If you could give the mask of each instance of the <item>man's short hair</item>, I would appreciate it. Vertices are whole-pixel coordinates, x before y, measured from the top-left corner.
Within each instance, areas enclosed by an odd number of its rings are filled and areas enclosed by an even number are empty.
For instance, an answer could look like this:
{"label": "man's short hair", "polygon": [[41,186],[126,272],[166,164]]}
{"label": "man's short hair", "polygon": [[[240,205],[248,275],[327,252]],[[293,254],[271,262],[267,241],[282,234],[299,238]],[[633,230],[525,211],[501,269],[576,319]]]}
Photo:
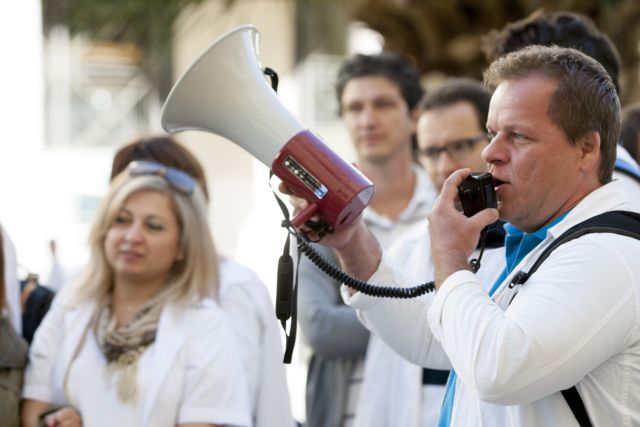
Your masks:
{"label": "man's short hair", "polygon": [[535,75],[541,75],[557,80],[557,87],[549,102],[548,114],[551,119],[565,134],[571,143],[576,143],[589,132],[598,132],[601,140],[600,152],[599,179],[602,184],[610,181],[616,157],[616,147],[620,134],[620,105],[616,90],[610,76],[599,62],[574,49],[533,45],[511,53],[494,61],[484,73],[484,81],[489,89],[494,90],[501,82],[520,79]]}
{"label": "man's short hair", "polygon": [[405,101],[408,107],[409,111],[413,111],[417,106],[424,93],[421,83],[419,73],[412,63],[398,54],[390,51],[385,51],[379,54],[371,55],[357,54],[347,59],[342,65],[339,70],[335,87],[339,109],[342,114],[341,97],[348,82],[355,78],[380,76],[386,78],[398,86]]}
{"label": "man's short hair", "polygon": [[483,38],[483,49],[488,61],[492,62],[503,55],[530,45],[558,46],[577,49],[601,63],[610,75],[619,94],[619,74],[621,66],[620,56],[614,44],[607,35],[600,31],[589,17],[576,13],[566,11],[546,12],[539,10],[525,18],[508,24],[502,30],[493,30]]}
{"label": "man's short hair", "polygon": [[419,105],[423,111],[427,111],[439,108],[450,106],[459,102],[467,102],[471,104],[476,114],[480,128],[484,129],[486,124],[491,96],[491,94],[480,82],[467,78],[451,78],[446,80],[443,84],[433,89],[429,90]]}

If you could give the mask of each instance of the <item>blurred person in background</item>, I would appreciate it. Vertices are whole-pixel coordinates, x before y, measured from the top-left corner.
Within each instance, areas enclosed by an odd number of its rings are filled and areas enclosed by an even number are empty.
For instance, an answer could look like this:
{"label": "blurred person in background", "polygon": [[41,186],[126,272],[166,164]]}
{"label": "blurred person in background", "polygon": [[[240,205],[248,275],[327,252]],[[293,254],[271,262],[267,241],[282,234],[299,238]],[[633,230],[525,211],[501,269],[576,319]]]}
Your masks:
{"label": "blurred person in background", "polygon": [[0,236],[2,239],[2,248],[4,259],[4,269],[3,273],[4,281],[4,305],[1,312],[3,316],[9,320],[14,329],[18,334],[22,334],[22,321],[20,305],[20,298],[21,292],[19,286],[17,267],[18,267],[15,249],[13,242],[4,227],[0,223]]}
{"label": "blurred person in background", "polygon": [[[434,188],[425,172],[415,160],[415,135],[419,101],[424,93],[418,72],[408,60],[393,52],[385,52],[375,55],[355,55],[345,60],[337,74],[336,91],[339,110],[356,153],[356,165],[376,186],[371,204],[364,210],[363,219],[384,248],[401,238],[414,223],[423,223],[436,195]],[[357,319],[355,311],[343,303],[339,293],[340,284],[320,271],[304,256],[299,265],[299,320],[302,334],[312,353],[309,361],[306,391],[306,427],[332,427],[351,426],[361,410],[365,420],[378,419],[375,414],[386,411],[390,406],[376,407],[367,404],[369,397],[360,393],[365,360],[371,357],[400,358],[381,342],[373,344],[374,339]],[[337,264],[336,254],[331,250],[315,245],[321,255]],[[384,383],[389,372],[378,371],[373,378],[363,380]],[[430,382],[437,381],[443,385],[447,377],[435,373],[425,376]],[[423,377],[418,371],[415,381],[420,382]],[[434,408],[440,407],[440,402],[434,402]]]}
{"label": "blurred person in background", "polygon": [[41,285],[37,274],[32,273],[28,273],[24,280],[20,280],[21,295],[20,297],[21,303],[23,332],[22,335],[28,343],[31,343],[35,332],[48,311],[55,296],[55,292],[46,286]]}
{"label": "blurred person in background", "polygon": [[12,291],[17,291],[14,286],[8,286],[8,281],[15,280],[15,260],[13,253],[9,252],[10,242],[0,227],[0,414],[2,414],[2,425],[6,427],[18,427],[20,423],[19,408],[23,374],[27,356],[27,344],[19,334],[9,314],[10,312],[20,309],[15,305],[9,307],[9,298]]}
{"label": "blurred person in background", "polygon": [[[230,320],[234,335],[238,342],[242,363],[249,388],[254,427],[282,426],[287,427],[293,425],[285,368],[282,362],[283,352],[273,305],[266,286],[252,270],[214,252],[208,262],[218,267],[219,277],[218,303]],[[121,147],[114,156],[111,175],[112,179],[124,170],[132,161],[151,160],[176,168],[195,178],[202,188],[207,199],[209,199],[209,192],[203,167],[192,153],[170,136],[156,135],[139,138]]]}
{"label": "blurred person in background", "polygon": [[[492,62],[501,56],[530,45],[557,46],[577,49],[598,61],[611,77],[618,93],[622,93],[619,78],[621,63],[620,56],[615,46],[608,36],[599,30],[588,16],[566,11],[556,11],[552,12],[536,11],[527,17],[508,24],[500,30],[494,30],[487,34],[482,42],[488,62]],[[628,196],[631,210],[640,212],[640,166],[621,144],[617,144],[617,157],[613,174],[613,178],[622,181]]]}
{"label": "blurred person in background", "polygon": [[[481,157],[481,152],[489,143],[485,128],[491,94],[478,81],[462,78],[450,78],[427,92],[420,104],[420,113],[417,124],[418,157],[438,192],[447,177],[458,168],[469,168],[475,172],[486,172],[486,164]],[[437,423],[444,394],[444,386],[449,374],[449,370],[425,369],[406,360],[389,348],[380,338],[372,334],[365,363],[363,384],[354,422],[356,427],[389,427],[400,425],[407,427],[429,427]],[[420,283],[434,280],[433,266],[431,256],[424,256],[430,252],[430,242],[425,218],[412,226],[403,237],[384,251],[397,265],[401,265]],[[504,231],[500,224],[491,228],[487,238],[487,248],[503,246]],[[488,269],[488,255],[484,255],[483,265]]]}
{"label": "blurred person in background", "polygon": [[419,158],[437,190],[441,190],[445,180],[457,169],[468,168],[475,172],[487,172],[487,166],[481,156],[482,150],[488,145],[489,141],[486,131],[486,123],[491,95],[480,82],[465,78],[451,78],[427,93],[420,105],[421,111],[417,126],[417,135],[419,150]]}
{"label": "blurred person in background", "polygon": [[622,111],[621,145],[626,149],[636,162],[640,161],[640,103],[632,103],[624,107]]}
{"label": "blurred person in background", "polygon": [[30,351],[23,392],[22,421],[24,426],[35,427],[42,421],[46,426],[216,426],[229,425],[248,426],[252,424],[247,388],[234,338],[226,317],[210,297],[217,294],[217,265],[210,262],[215,253],[207,221],[207,201],[203,191],[194,179],[182,171],[153,162],[135,162],[114,179],[95,216],[89,236],[90,260],[82,276],[59,295],[36,333]]}

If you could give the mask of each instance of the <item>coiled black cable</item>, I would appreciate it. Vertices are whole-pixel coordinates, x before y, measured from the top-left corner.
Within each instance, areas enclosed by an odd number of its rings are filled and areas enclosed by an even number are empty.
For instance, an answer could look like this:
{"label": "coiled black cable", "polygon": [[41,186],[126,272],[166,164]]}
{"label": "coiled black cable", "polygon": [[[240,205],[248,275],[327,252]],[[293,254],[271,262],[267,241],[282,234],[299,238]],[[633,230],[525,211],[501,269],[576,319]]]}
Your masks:
{"label": "coiled black cable", "polygon": [[339,269],[327,260],[321,255],[308,243],[298,237],[298,247],[301,253],[305,254],[311,262],[331,278],[369,296],[391,298],[408,299],[417,297],[435,291],[435,285],[433,281],[408,288],[384,286],[373,285],[359,279],[353,277]]}
{"label": "coiled black cable", "polygon": [[[308,257],[312,263],[331,278],[369,296],[389,298],[409,299],[421,296],[427,293],[435,291],[435,282],[433,281],[410,287],[398,287],[374,285],[354,277],[341,270],[326,259],[313,248],[308,242],[308,237],[304,235],[301,237],[286,219],[281,225],[286,229],[297,239],[297,246],[300,253]],[[470,261],[471,268],[474,273],[480,268],[480,262],[484,250],[484,246],[487,233],[487,227],[481,232],[481,250],[478,258]]]}
{"label": "coiled black cable", "polygon": [[[313,264],[330,277],[366,295],[377,297],[405,299],[415,298],[436,290],[434,281],[427,282],[416,286],[408,287],[398,287],[374,285],[362,280],[355,278],[332,264],[316,251],[309,243],[320,241],[330,230],[328,223],[307,221],[306,225],[317,233],[319,240],[311,241],[304,231],[298,232],[293,226],[289,219],[288,209],[274,191],[275,198],[285,217],[280,225],[296,238],[299,254],[307,256]],[[484,228],[481,234],[481,250],[478,258],[471,260],[470,265],[474,274],[480,267],[480,260],[483,253],[488,227]]]}

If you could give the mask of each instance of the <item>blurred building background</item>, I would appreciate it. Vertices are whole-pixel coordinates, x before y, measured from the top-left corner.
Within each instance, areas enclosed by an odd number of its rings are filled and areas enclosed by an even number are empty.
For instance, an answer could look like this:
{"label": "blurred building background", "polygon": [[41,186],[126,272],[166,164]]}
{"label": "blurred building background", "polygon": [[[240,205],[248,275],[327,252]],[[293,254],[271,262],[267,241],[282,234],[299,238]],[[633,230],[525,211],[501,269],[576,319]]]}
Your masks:
{"label": "blurred building background", "polygon": [[[162,104],[172,85],[193,60],[220,35],[241,24],[254,24],[261,32],[259,51],[261,64],[277,70],[281,81],[279,94],[284,104],[308,127],[323,137],[338,153],[349,160],[354,156],[337,112],[333,84],[338,65],[345,55],[355,52],[373,53],[388,47],[411,57],[424,76],[425,85],[449,75],[480,77],[485,63],[481,48],[482,35],[539,8],[571,10],[587,14],[615,41],[623,57],[623,104],[640,99],[638,56],[640,33],[640,4],[635,0],[564,0],[542,1],[520,0],[176,0],[24,0],[0,7],[0,50],[3,54],[0,80],[3,85],[0,108],[3,137],[0,148],[0,219],[15,241],[22,275],[28,271],[40,274],[45,283],[52,265],[48,241],[57,241],[58,261],[68,274],[78,269],[87,258],[85,242],[94,211],[107,186],[112,156],[118,147],[141,134],[162,132],[159,121]],[[228,140],[209,134],[188,131],[177,138],[191,149],[205,166],[212,193],[211,222],[218,250],[253,268],[274,292],[276,263],[285,235],[279,227],[281,216],[268,186],[268,169]]]}

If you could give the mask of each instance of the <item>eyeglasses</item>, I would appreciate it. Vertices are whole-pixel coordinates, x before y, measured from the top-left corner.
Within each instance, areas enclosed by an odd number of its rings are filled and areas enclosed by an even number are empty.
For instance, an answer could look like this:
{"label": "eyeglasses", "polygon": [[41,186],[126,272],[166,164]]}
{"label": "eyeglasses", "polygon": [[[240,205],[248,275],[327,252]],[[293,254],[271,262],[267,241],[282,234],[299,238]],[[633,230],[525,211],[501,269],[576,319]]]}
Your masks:
{"label": "eyeglasses", "polygon": [[419,155],[431,162],[436,162],[441,154],[446,151],[449,156],[454,160],[458,161],[463,160],[470,155],[475,145],[480,142],[489,138],[485,133],[474,137],[455,140],[448,143],[441,147],[429,147],[419,150]]}
{"label": "eyeglasses", "polygon": [[186,195],[191,195],[195,186],[195,181],[191,176],[184,172],[175,168],[164,165],[156,162],[143,160],[144,161],[134,161],[129,164],[128,169],[130,177],[131,176],[156,175],[162,177],[175,189]]}

